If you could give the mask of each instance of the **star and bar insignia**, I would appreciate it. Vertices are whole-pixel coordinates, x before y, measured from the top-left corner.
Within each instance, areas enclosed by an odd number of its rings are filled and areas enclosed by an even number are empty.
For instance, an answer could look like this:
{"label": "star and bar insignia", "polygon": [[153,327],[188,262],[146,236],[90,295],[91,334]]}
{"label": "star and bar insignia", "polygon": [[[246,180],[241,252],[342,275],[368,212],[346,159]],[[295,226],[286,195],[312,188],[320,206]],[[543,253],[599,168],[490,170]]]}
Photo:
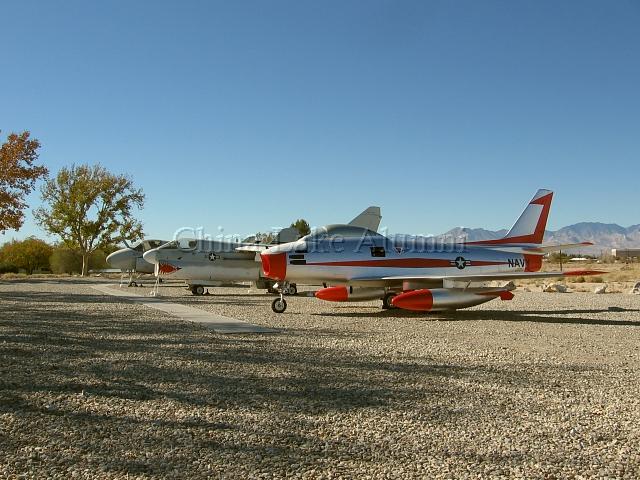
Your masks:
{"label": "star and bar insignia", "polygon": [[454,266],[459,269],[463,269],[467,266],[471,266],[471,261],[467,260],[463,257],[462,256],[458,256],[455,260],[450,261],[451,266]]}

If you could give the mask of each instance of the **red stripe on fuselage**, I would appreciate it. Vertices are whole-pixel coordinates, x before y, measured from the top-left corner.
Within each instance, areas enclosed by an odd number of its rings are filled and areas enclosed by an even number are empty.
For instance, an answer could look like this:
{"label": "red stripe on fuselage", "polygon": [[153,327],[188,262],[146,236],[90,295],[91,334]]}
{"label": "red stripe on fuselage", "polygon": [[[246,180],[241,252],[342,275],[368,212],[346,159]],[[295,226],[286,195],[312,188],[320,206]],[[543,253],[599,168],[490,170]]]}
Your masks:
{"label": "red stripe on fuselage", "polygon": [[[453,260],[439,259],[404,258],[402,259],[369,260],[338,261],[332,262],[314,262],[316,263],[307,262],[306,265],[321,266],[334,266],[357,267],[385,267],[408,268],[448,268],[446,267],[456,268],[455,264],[452,264]],[[507,262],[466,260],[471,263],[465,266],[483,266],[506,265],[509,263]]]}

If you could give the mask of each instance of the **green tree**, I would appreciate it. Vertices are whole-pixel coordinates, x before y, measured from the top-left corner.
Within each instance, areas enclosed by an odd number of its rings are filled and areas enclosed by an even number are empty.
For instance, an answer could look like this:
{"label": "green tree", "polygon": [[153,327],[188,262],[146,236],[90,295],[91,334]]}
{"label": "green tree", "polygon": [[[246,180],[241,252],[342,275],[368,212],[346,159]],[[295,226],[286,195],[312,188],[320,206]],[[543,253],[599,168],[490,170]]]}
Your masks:
{"label": "green tree", "polygon": [[34,211],[35,217],[40,226],[49,233],[58,236],[66,246],[79,252],[82,257],[82,276],[87,275],[90,257],[93,252],[110,244],[141,239],[143,235],[141,223],[133,217],[132,211],[133,207],[142,208],[144,201],[144,195],[141,190],[135,188],[131,179],[124,175],[116,175],[109,172],[99,164],[74,166],[61,169],[55,177],[46,181],[41,190],[43,206]]}
{"label": "green tree", "polygon": [[571,255],[561,252],[554,252],[550,254],[548,258],[549,262],[554,263],[564,263],[569,261],[572,257]]}
{"label": "green tree", "polygon": [[90,268],[95,269],[104,269],[111,268],[109,264],[106,261],[106,257],[120,248],[112,244],[108,244],[94,251],[91,255],[89,260],[89,264]]}
{"label": "green tree", "polygon": [[46,167],[33,165],[38,157],[39,142],[35,139],[30,139],[29,131],[25,131],[20,134],[9,134],[5,143],[0,146],[0,233],[10,229],[19,229],[25,220],[23,211],[27,206],[26,197],[33,189],[37,180],[47,175],[48,171]]}
{"label": "green tree", "polygon": [[3,245],[0,251],[0,258],[3,264],[13,265],[18,268],[26,270],[27,274],[32,274],[35,269],[49,269],[49,260],[54,248],[44,241],[34,237],[30,237],[22,241],[14,240]]}
{"label": "green tree", "polygon": [[81,272],[82,268],[82,257],[78,252],[67,247],[63,243],[55,247],[50,259],[50,265],[51,271],[55,274],[69,274]]}
{"label": "green tree", "polygon": [[260,243],[266,244],[270,244],[274,240],[274,236],[273,233],[267,233],[257,232],[254,237],[254,241]]}
{"label": "green tree", "polygon": [[308,235],[311,231],[311,229],[308,222],[304,219],[298,219],[289,226],[297,229],[301,236],[303,236]]}
{"label": "green tree", "polygon": [[[56,274],[69,274],[82,272],[82,255],[77,251],[69,248],[63,244],[55,245],[52,255],[49,260],[51,271]],[[93,252],[89,257],[88,264],[90,269],[99,269],[110,268],[106,262],[106,256],[119,248],[115,246],[109,245],[103,249],[99,249]]]}

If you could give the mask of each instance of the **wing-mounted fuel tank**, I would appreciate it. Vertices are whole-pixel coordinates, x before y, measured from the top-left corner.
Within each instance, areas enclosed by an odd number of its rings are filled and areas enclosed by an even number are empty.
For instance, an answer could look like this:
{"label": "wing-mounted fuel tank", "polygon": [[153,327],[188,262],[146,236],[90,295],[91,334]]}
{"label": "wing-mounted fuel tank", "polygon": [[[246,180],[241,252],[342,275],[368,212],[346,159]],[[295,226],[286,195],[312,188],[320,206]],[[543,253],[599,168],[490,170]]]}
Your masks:
{"label": "wing-mounted fuel tank", "polygon": [[371,288],[346,286],[334,286],[321,289],[315,293],[315,297],[322,300],[337,302],[356,301],[363,301],[381,299],[385,296],[386,292],[384,288]]}
{"label": "wing-mounted fuel tank", "polygon": [[408,310],[419,311],[439,311],[452,310],[469,307],[481,304],[496,298],[500,298],[503,300],[511,300],[514,295],[507,289],[496,289],[486,288],[462,290],[463,289],[456,290],[441,288],[423,289],[406,292],[398,295],[393,298],[391,302],[395,307]]}

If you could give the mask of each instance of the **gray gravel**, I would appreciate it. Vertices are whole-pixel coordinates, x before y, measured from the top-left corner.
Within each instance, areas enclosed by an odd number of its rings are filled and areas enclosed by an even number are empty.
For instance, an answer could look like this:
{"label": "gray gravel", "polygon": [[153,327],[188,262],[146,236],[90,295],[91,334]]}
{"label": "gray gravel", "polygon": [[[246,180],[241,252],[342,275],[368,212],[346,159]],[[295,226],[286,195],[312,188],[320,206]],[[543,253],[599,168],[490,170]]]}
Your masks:
{"label": "gray gravel", "polygon": [[244,288],[210,289],[215,295],[196,298],[182,289],[166,287],[160,291],[168,299],[278,329],[279,334],[219,335],[137,304],[97,293],[86,281],[0,281],[0,478],[148,478],[169,477],[192,478],[636,478],[640,477],[640,297],[620,294],[555,294],[518,292],[512,302],[497,301],[456,313],[428,315],[379,310],[378,302],[342,305],[298,297],[288,299],[289,309],[281,316],[270,311],[271,296]]}

